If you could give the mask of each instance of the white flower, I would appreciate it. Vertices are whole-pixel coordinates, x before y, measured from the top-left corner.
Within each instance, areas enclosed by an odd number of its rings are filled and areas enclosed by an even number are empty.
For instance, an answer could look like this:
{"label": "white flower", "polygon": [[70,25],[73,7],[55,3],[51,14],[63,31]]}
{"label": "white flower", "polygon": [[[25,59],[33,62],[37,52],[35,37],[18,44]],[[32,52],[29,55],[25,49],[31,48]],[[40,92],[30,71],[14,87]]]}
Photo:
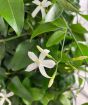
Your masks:
{"label": "white flower", "polygon": [[28,52],[28,54],[29,58],[33,60],[35,62],[31,64],[26,68],[25,72],[26,71],[30,71],[29,72],[37,68],[39,68],[40,73],[45,77],[48,78],[50,78],[50,76],[48,76],[44,68],[44,67],[49,68],[53,68],[55,66],[55,62],[52,60],[46,59],[48,60],[44,60],[47,55],[50,51],[46,49],[45,49],[40,53],[39,58],[32,52]]}
{"label": "white flower", "polygon": [[42,18],[44,18],[46,15],[45,8],[51,5],[52,3],[50,1],[44,0],[41,2],[38,0],[34,0],[33,3],[37,5],[36,9],[32,12],[32,17],[35,17],[38,13],[40,10],[42,14]]}
{"label": "white flower", "polygon": [[4,89],[2,89],[0,93],[0,105],[4,105],[5,101],[7,101],[8,105],[11,105],[11,102],[8,98],[14,95],[14,93],[12,92],[8,93],[7,94],[5,89]]}

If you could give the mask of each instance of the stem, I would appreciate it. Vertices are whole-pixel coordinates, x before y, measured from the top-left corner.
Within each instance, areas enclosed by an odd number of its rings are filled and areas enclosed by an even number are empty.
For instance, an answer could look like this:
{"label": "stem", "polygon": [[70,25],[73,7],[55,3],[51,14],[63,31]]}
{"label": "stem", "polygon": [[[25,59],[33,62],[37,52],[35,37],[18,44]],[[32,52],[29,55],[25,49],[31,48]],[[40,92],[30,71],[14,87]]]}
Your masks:
{"label": "stem", "polygon": [[[1,39],[0,42],[1,43],[10,41],[21,37],[25,36],[25,34],[20,36],[15,36],[5,39]],[[27,34],[26,33],[26,35],[27,35]]]}
{"label": "stem", "polygon": [[[79,49],[82,55],[83,56],[84,56],[83,52],[78,43],[73,33],[72,32],[72,31],[64,18],[63,18],[66,24],[66,25],[70,32],[74,40],[77,45],[77,46]],[[85,60],[87,64],[87,60],[85,58]]]}
{"label": "stem", "polygon": [[65,41],[67,32],[67,28],[65,34],[64,39],[62,45],[61,54],[61,58],[62,60],[62,55],[64,48]]}

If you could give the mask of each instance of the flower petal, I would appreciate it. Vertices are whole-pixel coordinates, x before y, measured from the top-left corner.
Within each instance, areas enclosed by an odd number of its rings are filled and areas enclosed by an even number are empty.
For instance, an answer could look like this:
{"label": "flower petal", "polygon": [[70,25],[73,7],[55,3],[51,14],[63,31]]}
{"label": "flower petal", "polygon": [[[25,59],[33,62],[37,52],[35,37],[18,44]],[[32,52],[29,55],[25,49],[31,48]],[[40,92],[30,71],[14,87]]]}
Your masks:
{"label": "flower petal", "polygon": [[31,2],[35,4],[37,5],[40,5],[40,1],[39,0],[35,0]]}
{"label": "flower petal", "polygon": [[0,93],[0,97],[4,97],[3,93]]}
{"label": "flower petal", "polygon": [[10,97],[14,95],[14,93],[12,92],[9,93],[5,96]]}
{"label": "flower petal", "polygon": [[42,75],[47,78],[51,78],[52,77],[48,76],[43,66],[41,65],[39,65],[39,70]]}
{"label": "flower petal", "polygon": [[45,18],[46,14],[45,9],[44,7],[41,7],[42,18]]}
{"label": "flower petal", "polygon": [[43,50],[39,52],[42,52],[40,53],[39,60],[44,60],[46,56],[47,56],[50,51],[46,49]]}
{"label": "flower petal", "polygon": [[48,7],[49,6],[53,4],[49,1],[47,1],[44,5],[44,7]]}
{"label": "flower petal", "polygon": [[7,97],[6,100],[7,101],[9,105],[11,105],[11,102]]}
{"label": "flower petal", "polygon": [[43,66],[49,68],[53,68],[55,66],[55,62],[52,60],[43,60],[42,63]]}
{"label": "flower petal", "polygon": [[47,0],[43,0],[42,3],[43,4],[44,4],[48,1]]}
{"label": "flower petal", "polygon": [[33,18],[37,15],[41,8],[40,7],[39,5],[32,13],[32,16]]}
{"label": "flower petal", "polygon": [[0,98],[0,105],[3,105],[5,101],[5,98]]}
{"label": "flower petal", "polygon": [[34,61],[38,60],[38,57],[32,52],[28,52],[28,54],[29,58],[33,60]]}
{"label": "flower petal", "polygon": [[3,95],[6,95],[6,90],[4,89],[2,89],[1,92]]}
{"label": "flower petal", "polygon": [[39,66],[35,63],[30,64],[28,67],[27,67],[25,71],[28,71],[29,72],[37,68]]}

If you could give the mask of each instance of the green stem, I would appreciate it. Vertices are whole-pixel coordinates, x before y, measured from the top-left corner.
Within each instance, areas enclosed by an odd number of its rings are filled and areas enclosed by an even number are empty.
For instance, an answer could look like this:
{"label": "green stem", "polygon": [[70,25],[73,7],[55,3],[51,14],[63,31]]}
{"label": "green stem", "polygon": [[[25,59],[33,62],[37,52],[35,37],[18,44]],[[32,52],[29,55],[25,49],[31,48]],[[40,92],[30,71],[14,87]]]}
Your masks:
{"label": "green stem", "polygon": [[70,63],[66,63],[75,70],[79,70],[77,68]]}
{"label": "green stem", "polygon": [[[79,49],[82,55],[83,56],[84,56],[83,52],[78,43],[73,33],[72,32],[72,31],[64,18],[63,18],[65,22],[67,27],[71,34],[74,40],[77,45],[77,46]],[[87,63],[86,59],[85,60]]]}
{"label": "green stem", "polygon": [[5,39],[0,39],[0,43],[6,42],[19,38],[24,36],[26,35],[22,35],[20,36],[15,36]]}
{"label": "green stem", "polygon": [[61,60],[62,58],[62,54],[63,56],[62,52],[63,53],[65,41],[67,32],[67,28],[65,34],[64,39],[62,44],[61,55]]}

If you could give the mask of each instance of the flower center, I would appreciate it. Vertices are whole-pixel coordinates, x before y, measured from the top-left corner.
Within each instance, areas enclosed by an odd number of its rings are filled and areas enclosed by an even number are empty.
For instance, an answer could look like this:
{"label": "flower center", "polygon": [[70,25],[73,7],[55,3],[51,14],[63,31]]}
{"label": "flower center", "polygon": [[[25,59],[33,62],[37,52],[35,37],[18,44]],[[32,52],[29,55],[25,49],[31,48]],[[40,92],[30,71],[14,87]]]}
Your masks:
{"label": "flower center", "polygon": [[6,99],[7,99],[7,96],[5,94],[3,98]]}
{"label": "flower center", "polygon": [[35,61],[38,65],[42,63],[41,62],[39,59],[35,59],[37,60]]}
{"label": "flower center", "polygon": [[43,7],[43,5],[41,1],[39,6],[42,7]]}

